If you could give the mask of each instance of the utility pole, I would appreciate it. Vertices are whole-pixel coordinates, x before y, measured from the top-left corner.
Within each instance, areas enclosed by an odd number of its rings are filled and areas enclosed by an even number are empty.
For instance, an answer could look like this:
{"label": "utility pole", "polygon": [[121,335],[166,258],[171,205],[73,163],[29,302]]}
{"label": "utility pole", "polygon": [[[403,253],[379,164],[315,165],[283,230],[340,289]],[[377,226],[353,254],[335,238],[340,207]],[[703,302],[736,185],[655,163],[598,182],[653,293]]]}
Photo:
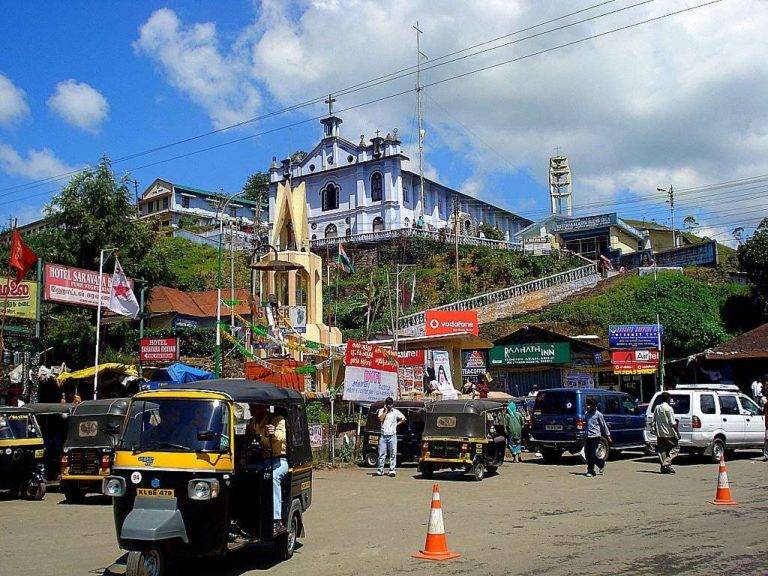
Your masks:
{"label": "utility pole", "polygon": [[134,187],[135,196],[136,204],[136,217],[138,218],[141,216],[140,211],[139,201],[138,186],[138,182],[136,179],[132,179],[132,180]]}
{"label": "utility pole", "polygon": [[230,333],[234,335],[235,319],[235,285],[234,278],[235,258],[234,237],[236,222],[232,221],[230,228]]}
{"label": "utility pole", "polygon": [[425,133],[423,126],[423,110],[422,99],[421,72],[421,66],[422,56],[426,59],[426,55],[421,52],[420,45],[420,36],[422,32],[417,21],[415,26],[413,26],[416,32],[417,56],[416,85],[417,107],[418,132],[419,168],[420,190],[420,213],[422,224],[424,224],[424,211],[425,207],[424,188],[423,155],[424,148],[423,144]]}
{"label": "utility pole", "polygon": [[675,229],[674,210],[675,205],[674,202],[674,190],[671,184],[668,190],[661,188],[657,188],[657,191],[664,192],[668,195],[668,199],[666,202],[670,205],[672,234],[673,248],[677,248],[676,233]]}
{"label": "utility pole", "polygon": [[459,241],[459,226],[458,222],[459,218],[459,205],[457,196],[454,194],[453,203],[454,243],[455,273],[456,289],[458,292],[460,283],[459,274],[459,253],[458,249]]}

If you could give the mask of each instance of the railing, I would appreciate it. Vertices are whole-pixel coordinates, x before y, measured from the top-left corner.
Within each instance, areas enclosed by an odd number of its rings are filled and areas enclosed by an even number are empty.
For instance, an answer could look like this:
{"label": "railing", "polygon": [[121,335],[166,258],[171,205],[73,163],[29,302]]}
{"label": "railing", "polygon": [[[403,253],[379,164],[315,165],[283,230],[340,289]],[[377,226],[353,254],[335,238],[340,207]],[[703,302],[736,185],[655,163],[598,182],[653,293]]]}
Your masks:
{"label": "railing", "polygon": [[[412,228],[401,228],[397,229],[369,232],[331,238],[314,239],[310,241],[310,248],[317,249],[335,247],[342,243],[348,244],[365,243],[372,243],[405,238],[426,238],[451,244],[455,243],[455,236],[450,233]],[[517,243],[470,236],[458,235],[458,243],[461,245],[480,246],[499,249],[514,250],[522,250],[522,243]]]}
{"label": "railing", "polygon": [[[469,310],[480,309],[493,303],[504,301],[527,294],[589,277],[598,273],[596,263],[590,261],[590,264],[517,285],[434,308],[438,310]],[[400,329],[415,327],[425,323],[425,312],[414,313],[400,318]]]}

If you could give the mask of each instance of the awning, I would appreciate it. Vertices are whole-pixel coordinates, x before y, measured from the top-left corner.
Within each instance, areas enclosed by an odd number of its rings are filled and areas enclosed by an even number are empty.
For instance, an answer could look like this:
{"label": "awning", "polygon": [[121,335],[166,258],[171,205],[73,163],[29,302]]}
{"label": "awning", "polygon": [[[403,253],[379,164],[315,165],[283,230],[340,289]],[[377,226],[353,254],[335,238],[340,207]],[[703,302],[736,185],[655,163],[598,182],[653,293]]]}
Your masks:
{"label": "awning", "polygon": [[[472,334],[468,332],[461,333],[431,336],[398,337],[398,347],[399,351],[430,349],[456,348],[464,350],[485,349],[489,349],[493,348],[493,343],[486,339]],[[369,344],[387,347],[395,345],[392,339],[378,340],[368,341]]]}
{"label": "awning", "polygon": [[[117,363],[106,363],[99,365],[98,370],[99,375],[107,373],[115,374],[125,377],[127,376],[138,377],[138,373],[136,367],[132,365],[128,365]],[[95,366],[72,372],[63,373],[56,377],[59,387],[71,379],[92,379],[95,375],[97,371]]]}

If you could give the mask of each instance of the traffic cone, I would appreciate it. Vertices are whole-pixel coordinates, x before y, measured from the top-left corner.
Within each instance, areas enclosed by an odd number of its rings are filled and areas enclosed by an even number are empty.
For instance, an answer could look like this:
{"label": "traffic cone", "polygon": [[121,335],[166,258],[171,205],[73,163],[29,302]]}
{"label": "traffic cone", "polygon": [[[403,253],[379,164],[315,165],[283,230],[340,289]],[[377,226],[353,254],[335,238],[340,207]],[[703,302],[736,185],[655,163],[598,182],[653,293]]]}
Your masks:
{"label": "traffic cone", "polygon": [[738,503],[732,498],[731,494],[725,461],[723,453],[721,455],[718,476],[718,481],[715,499],[709,503],[717,505],[735,505]]}
{"label": "traffic cone", "polygon": [[435,482],[433,489],[430,514],[428,528],[424,550],[412,554],[412,557],[416,558],[439,561],[447,560],[458,558],[460,554],[448,551],[442,512],[439,490],[439,485]]}

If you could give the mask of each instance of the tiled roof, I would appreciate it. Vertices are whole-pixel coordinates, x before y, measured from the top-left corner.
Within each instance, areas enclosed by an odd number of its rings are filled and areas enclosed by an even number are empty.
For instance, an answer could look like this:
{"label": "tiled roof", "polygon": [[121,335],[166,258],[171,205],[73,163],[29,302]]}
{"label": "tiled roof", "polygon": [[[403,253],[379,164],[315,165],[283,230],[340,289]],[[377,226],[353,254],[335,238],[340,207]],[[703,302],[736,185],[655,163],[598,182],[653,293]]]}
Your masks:
{"label": "tiled roof", "polygon": [[768,322],[731,340],[715,347],[706,353],[706,359],[711,360],[748,359],[763,359],[768,358]]}
{"label": "tiled roof", "polygon": [[[174,313],[186,316],[206,318],[212,318],[216,316],[216,306],[217,290],[194,292],[187,292],[164,286],[156,286],[150,291],[149,308],[151,314],[161,314]],[[239,301],[235,309],[236,313],[242,315],[250,315],[249,296],[249,289],[235,289],[235,299]],[[222,292],[222,300],[229,300],[229,290],[225,288]],[[222,316],[228,315],[230,310],[226,305],[222,304]]]}

